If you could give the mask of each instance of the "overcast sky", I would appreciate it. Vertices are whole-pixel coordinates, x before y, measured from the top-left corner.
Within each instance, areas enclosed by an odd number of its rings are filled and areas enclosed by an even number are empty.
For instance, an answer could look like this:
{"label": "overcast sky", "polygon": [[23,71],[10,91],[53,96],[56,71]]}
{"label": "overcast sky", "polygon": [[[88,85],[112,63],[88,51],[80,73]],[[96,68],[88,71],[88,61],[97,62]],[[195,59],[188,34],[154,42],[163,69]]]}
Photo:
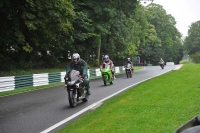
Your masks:
{"label": "overcast sky", "polygon": [[187,32],[189,28],[188,27],[193,23],[191,22],[195,22],[199,20],[200,20],[200,0],[154,0],[154,4],[155,3],[162,5],[165,10],[166,10],[167,14],[171,14],[175,19],[177,23],[176,26],[179,31],[184,35],[182,36],[187,36]]}

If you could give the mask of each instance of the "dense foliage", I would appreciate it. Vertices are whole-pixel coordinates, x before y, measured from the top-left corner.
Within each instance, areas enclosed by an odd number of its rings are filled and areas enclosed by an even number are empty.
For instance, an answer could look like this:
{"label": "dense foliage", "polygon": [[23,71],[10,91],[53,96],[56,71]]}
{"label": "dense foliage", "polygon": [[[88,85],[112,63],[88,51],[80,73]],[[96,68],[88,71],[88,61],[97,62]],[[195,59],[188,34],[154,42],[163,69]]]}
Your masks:
{"label": "dense foliage", "polygon": [[188,31],[188,36],[185,38],[184,43],[184,48],[186,53],[190,55],[191,59],[194,59],[192,60],[196,63],[200,63],[200,21],[198,21],[193,23],[192,23]]}
{"label": "dense foliage", "polygon": [[0,26],[1,24],[0,31],[0,64],[1,62],[0,70],[20,69],[41,68],[52,68],[63,62],[67,63],[71,54],[75,52],[80,53],[81,57],[86,60],[89,64],[98,65],[101,60],[102,55],[109,54],[111,59],[121,61],[128,57],[134,58],[132,57],[140,56],[141,62],[148,63],[157,64],[160,58],[177,63],[181,60],[182,54],[181,36],[175,25],[176,23],[174,18],[166,13],[162,6],[153,3],[145,7],[140,4],[138,0],[103,0],[99,1],[95,0],[75,0],[77,1],[69,0],[14,0],[2,0],[0,3]]}

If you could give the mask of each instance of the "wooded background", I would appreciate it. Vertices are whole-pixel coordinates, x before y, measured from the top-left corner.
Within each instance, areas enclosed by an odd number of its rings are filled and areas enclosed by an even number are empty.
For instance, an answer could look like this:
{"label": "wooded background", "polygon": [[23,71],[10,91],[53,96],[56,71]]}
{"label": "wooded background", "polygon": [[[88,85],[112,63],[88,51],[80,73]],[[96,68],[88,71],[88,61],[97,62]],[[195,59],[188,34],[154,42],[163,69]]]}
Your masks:
{"label": "wooded background", "polygon": [[[152,3],[147,6],[143,6],[138,0],[47,0],[1,0],[0,3],[0,55],[0,70],[6,71],[12,69],[29,69],[52,68],[56,67],[60,64],[64,63],[68,63],[70,55],[76,52],[80,54],[80,56],[92,66],[98,66],[101,60],[103,55],[108,54],[113,61],[124,61],[129,57],[133,60],[140,58],[140,62],[157,65],[161,57],[166,61],[178,63],[182,58],[185,51],[190,50],[189,54],[196,54],[200,49],[200,40],[195,38],[196,35],[198,38],[200,31],[193,33],[200,24],[200,22],[197,22],[192,25],[189,35],[185,40],[185,44],[186,50],[184,50],[182,36],[176,27],[176,19],[171,15],[166,13],[165,9],[160,5]],[[193,44],[194,38],[197,41]],[[191,43],[196,47],[191,47]]]}

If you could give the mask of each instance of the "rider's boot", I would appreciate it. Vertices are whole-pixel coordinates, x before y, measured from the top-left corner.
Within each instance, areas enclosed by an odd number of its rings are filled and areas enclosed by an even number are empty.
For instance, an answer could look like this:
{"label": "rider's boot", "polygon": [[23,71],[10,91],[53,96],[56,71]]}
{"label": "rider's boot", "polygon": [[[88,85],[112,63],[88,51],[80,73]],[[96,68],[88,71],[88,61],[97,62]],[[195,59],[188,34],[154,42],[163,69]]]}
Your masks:
{"label": "rider's boot", "polygon": [[89,91],[90,86],[89,86],[87,87],[86,88],[87,94],[90,95],[91,95],[90,89]]}
{"label": "rider's boot", "polygon": [[112,75],[113,79],[116,79],[114,72],[112,70]]}

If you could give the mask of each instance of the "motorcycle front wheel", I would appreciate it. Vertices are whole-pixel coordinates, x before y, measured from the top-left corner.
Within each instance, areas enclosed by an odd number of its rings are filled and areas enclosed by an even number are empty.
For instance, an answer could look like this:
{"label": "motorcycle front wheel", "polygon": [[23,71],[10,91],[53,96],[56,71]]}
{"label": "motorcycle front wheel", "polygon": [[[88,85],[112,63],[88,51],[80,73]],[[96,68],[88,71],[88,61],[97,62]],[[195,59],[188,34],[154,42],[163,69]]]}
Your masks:
{"label": "motorcycle front wheel", "polygon": [[126,74],[128,79],[130,75],[129,76],[129,72],[130,71],[126,70]]}
{"label": "motorcycle front wheel", "polygon": [[132,78],[132,74],[130,69],[129,73],[129,77]]}
{"label": "motorcycle front wheel", "polygon": [[76,106],[77,102],[77,93],[76,95],[73,91],[69,91],[68,93],[68,97],[69,103],[72,108]]}
{"label": "motorcycle front wheel", "polygon": [[105,86],[107,86],[107,80],[106,76],[103,75],[103,81]]}
{"label": "motorcycle front wheel", "polygon": [[164,69],[164,65],[162,65],[162,69]]}

